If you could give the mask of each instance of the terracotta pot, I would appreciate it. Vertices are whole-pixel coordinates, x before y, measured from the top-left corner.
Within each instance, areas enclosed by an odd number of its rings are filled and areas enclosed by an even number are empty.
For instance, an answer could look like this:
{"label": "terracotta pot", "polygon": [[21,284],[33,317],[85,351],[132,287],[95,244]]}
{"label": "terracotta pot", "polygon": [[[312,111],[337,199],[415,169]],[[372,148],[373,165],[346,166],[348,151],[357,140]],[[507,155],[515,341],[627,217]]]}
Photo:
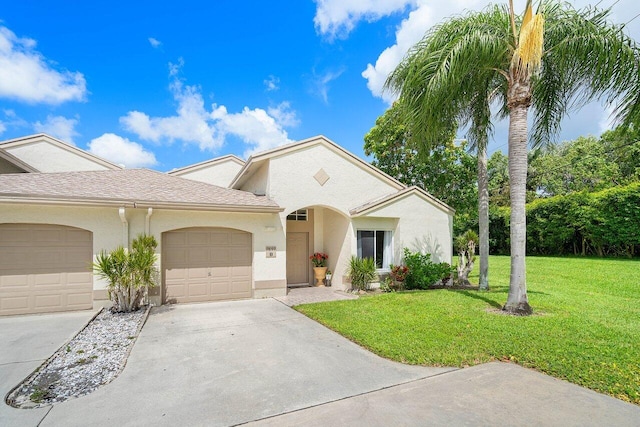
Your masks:
{"label": "terracotta pot", "polygon": [[314,273],[314,277],[316,281],[315,287],[316,286],[321,287],[325,286],[323,282],[326,276],[326,274],[328,267],[313,267]]}

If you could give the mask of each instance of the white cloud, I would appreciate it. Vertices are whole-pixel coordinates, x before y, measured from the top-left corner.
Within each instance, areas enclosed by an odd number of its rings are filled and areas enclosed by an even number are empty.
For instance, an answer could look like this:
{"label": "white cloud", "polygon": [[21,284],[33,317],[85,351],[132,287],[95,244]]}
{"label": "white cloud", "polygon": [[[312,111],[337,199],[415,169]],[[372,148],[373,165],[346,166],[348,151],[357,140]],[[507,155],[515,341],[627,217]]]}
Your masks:
{"label": "white cloud", "polygon": [[153,37],[149,37],[148,40],[150,44],[153,48],[159,48],[162,44],[162,42]]}
{"label": "white cloud", "polygon": [[295,111],[292,110],[289,102],[285,101],[274,107],[269,107],[267,110],[268,114],[273,117],[278,124],[284,127],[296,127],[299,123]]}
{"label": "white cloud", "polygon": [[5,126],[4,122],[0,121],[0,134],[4,133],[6,130],[6,124]]}
{"label": "white cloud", "polygon": [[428,5],[422,5],[417,9],[412,11],[406,19],[402,21],[396,33],[396,44],[385,49],[380,55],[374,65],[368,64],[366,69],[362,72],[362,76],[367,80],[367,86],[374,96],[383,98],[386,102],[391,103],[395,100],[395,94],[383,92],[383,87],[388,75],[395,69],[410,48],[423,37],[426,29],[433,25],[433,11]]}
{"label": "white cloud", "polygon": [[216,150],[222,145],[223,141],[216,137],[216,130],[210,122],[210,114],[206,111],[203,98],[197,86],[184,86],[182,82],[176,79],[171,83],[170,88],[174,98],[178,105],[177,115],[166,117],[151,117],[142,112],[132,111],[120,119],[121,124],[129,131],[137,134],[139,138],[158,143],[166,142],[171,143],[177,140],[189,143],[197,143],[201,150]]}
{"label": "white cloud", "polygon": [[323,100],[325,104],[328,104],[328,92],[330,87],[329,84],[333,81],[337,79],[345,70],[343,68],[336,71],[328,71],[324,73],[318,74],[314,72],[312,84],[312,92],[319,96]]}
{"label": "white cloud", "polygon": [[87,93],[85,77],[79,72],[61,71],[55,70],[42,54],[35,50],[36,42],[31,39],[17,37],[12,31],[5,27],[0,27],[0,97],[11,98],[30,103],[58,104],[68,101],[83,101]]}
{"label": "white cloud", "polygon": [[408,6],[416,4],[414,0],[316,0],[317,6],[314,22],[317,31],[331,39],[338,37],[346,37],[360,20],[364,20],[372,22],[396,12],[402,11]]}
{"label": "white cloud", "polygon": [[45,133],[68,143],[75,145],[74,141],[74,137],[78,136],[78,134],[75,130],[75,126],[79,123],[77,119],[71,119],[60,116],[56,116],[48,115],[46,121],[42,124],[39,120],[33,124],[34,130],[39,133]]}
{"label": "white cloud", "polygon": [[244,154],[245,158],[254,153],[270,149],[285,144],[293,142],[288,136],[282,125],[275,118],[271,116],[264,110],[259,108],[251,109],[245,106],[241,113],[228,113],[225,106],[221,106],[214,109],[212,116],[217,122],[217,127],[223,138],[227,134],[231,134],[236,136],[243,140],[250,147],[245,150]]}
{"label": "white cloud", "polygon": [[199,87],[186,85],[177,77],[184,61],[180,60],[177,64],[169,64],[169,74],[173,79],[169,87],[177,106],[176,115],[165,117],[151,117],[144,112],[132,111],[119,119],[125,129],[136,134],[140,139],[160,143],[171,143],[178,141],[188,144],[197,144],[201,150],[217,151],[224,143],[227,135],[237,136],[249,146],[246,154],[291,142],[284,127],[294,126],[298,123],[295,113],[286,101],[266,111],[260,108],[251,109],[246,106],[240,113],[229,113],[224,105],[213,104],[209,112],[206,107]]}
{"label": "white cloud", "polygon": [[88,145],[89,152],[106,159],[129,168],[144,167],[148,167],[156,165],[157,161],[153,153],[144,149],[142,145],[112,133],[106,133],[101,136],[92,140]]}
{"label": "white cloud", "polygon": [[279,78],[273,75],[270,75],[269,78],[264,80],[264,82],[263,82],[265,86],[267,91],[275,91],[279,90],[279,86],[280,80]]}

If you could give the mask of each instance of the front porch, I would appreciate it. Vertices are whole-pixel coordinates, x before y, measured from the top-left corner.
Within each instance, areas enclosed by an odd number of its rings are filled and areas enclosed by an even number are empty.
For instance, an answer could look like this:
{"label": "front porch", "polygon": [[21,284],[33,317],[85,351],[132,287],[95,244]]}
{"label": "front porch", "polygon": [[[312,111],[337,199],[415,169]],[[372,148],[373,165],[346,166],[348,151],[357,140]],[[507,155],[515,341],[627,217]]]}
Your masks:
{"label": "front porch", "polygon": [[294,288],[288,288],[286,296],[278,297],[273,298],[284,304],[291,307],[296,305],[313,303],[331,301],[353,299],[358,299],[357,295],[350,294],[339,290],[332,289],[332,287],[298,287]]}

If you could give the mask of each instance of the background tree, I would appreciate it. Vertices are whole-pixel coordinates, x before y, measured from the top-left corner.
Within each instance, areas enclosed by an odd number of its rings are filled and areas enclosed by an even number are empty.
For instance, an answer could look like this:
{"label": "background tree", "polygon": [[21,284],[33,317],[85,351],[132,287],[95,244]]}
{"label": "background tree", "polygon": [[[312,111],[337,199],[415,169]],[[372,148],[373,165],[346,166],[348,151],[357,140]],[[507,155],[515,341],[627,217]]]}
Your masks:
{"label": "background tree", "polygon": [[413,141],[401,114],[399,104],[394,104],[381,116],[376,120],[376,124],[364,137],[365,143],[364,148],[365,154],[374,156],[373,165],[407,185],[416,185],[456,209],[454,220],[454,234],[463,233],[470,225],[477,223],[477,196],[475,168],[476,160],[474,156],[468,153],[464,140],[457,146],[453,141],[453,135],[449,136],[447,140],[435,145],[427,152],[419,152],[416,148],[417,144]]}
{"label": "background tree", "polygon": [[429,30],[423,39],[414,46],[388,79],[388,86],[400,93],[410,123],[420,123],[429,140],[437,140],[437,133],[473,119],[474,102],[486,82],[486,94],[497,94],[499,114],[509,118],[510,241],[511,269],[509,295],[503,309],[507,312],[526,315],[532,312],[527,296],[525,264],[526,244],[526,202],[528,127],[527,121],[529,110],[533,106],[534,118],[530,141],[534,147],[548,142],[559,130],[561,121],[566,112],[601,97],[606,104],[618,103],[615,116],[628,122],[640,115],[640,53],[635,43],[617,26],[607,21],[610,11],[591,7],[578,11],[571,4],[552,1],[542,2],[536,14],[528,0],[522,21],[515,16],[512,0],[508,6],[490,6],[482,12],[473,12],[453,18]]}

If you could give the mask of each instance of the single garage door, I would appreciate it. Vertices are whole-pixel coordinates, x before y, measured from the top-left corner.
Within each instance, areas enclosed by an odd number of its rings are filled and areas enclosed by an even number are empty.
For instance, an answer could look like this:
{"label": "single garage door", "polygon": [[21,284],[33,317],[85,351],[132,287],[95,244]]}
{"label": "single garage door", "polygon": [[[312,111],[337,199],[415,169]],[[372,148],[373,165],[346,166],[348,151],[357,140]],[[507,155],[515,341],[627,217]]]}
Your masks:
{"label": "single garage door", "polygon": [[0,315],[26,314],[87,309],[92,308],[93,277],[92,272],[92,232],[72,227],[53,225],[27,224],[0,224]]}
{"label": "single garage door", "polygon": [[195,302],[247,298],[252,297],[252,234],[242,231],[224,228],[189,228],[163,233],[162,241],[162,261],[164,273],[164,301],[169,303],[178,302]]}

